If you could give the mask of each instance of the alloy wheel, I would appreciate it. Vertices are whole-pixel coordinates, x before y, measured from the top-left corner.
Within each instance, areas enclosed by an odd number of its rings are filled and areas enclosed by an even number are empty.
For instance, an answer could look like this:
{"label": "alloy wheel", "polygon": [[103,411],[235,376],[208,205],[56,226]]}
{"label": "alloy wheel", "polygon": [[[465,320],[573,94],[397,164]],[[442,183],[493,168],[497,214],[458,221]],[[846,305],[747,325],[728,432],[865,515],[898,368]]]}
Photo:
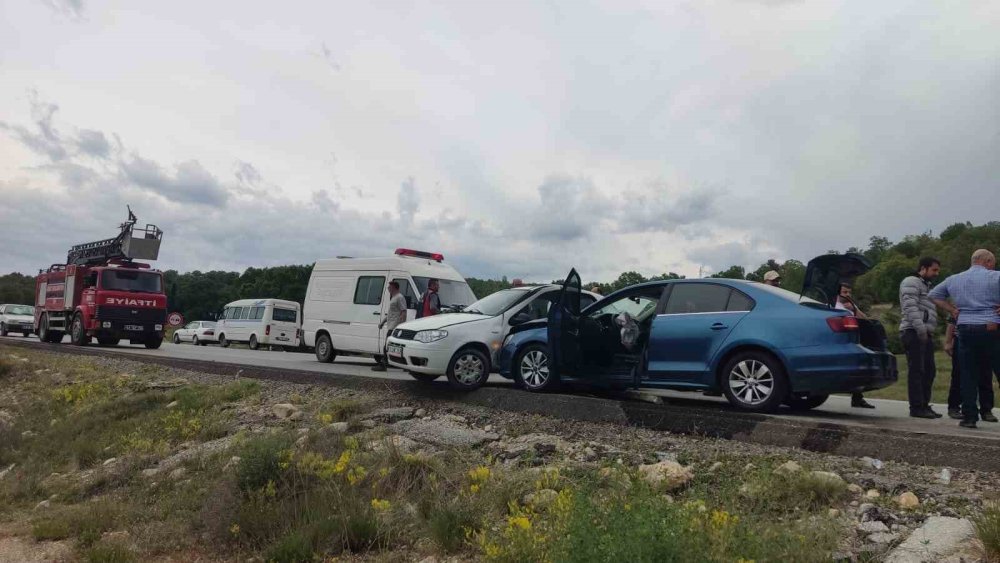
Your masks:
{"label": "alloy wheel", "polygon": [[454,366],[454,372],[456,379],[465,385],[474,385],[480,378],[485,367],[479,356],[472,354],[464,354],[457,359]]}
{"label": "alloy wheel", "polygon": [[521,377],[526,385],[533,388],[537,388],[545,385],[549,378],[548,356],[542,350],[529,350],[522,358],[520,364],[520,371]]}
{"label": "alloy wheel", "polygon": [[729,375],[729,385],[734,395],[741,401],[749,405],[759,405],[768,399],[774,391],[775,383],[774,375],[765,363],[754,359],[748,359],[735,364]]}

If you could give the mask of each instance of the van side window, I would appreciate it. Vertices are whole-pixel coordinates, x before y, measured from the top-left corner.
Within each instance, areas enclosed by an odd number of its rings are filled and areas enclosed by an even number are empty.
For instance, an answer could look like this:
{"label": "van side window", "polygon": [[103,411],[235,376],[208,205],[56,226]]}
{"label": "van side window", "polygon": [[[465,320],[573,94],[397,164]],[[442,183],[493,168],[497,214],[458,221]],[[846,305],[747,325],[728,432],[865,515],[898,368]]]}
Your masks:
{"label": "van side window", "polygon": [[392,280],[399,284],[401,296],[403,295],[407,303],[407,308],[416,308],[418,299],[410,283],[407,279],[399,278]]}
{"label": "van side window", "polygon": [[373,305],[378,305],[381,303],[382,295],[385,284],[385,277],[381,276],[361,276],[359,278],[354,297],[354,304]]}
{"label": "van side window", "polygon": [[292,309],[286,309],[277,307],[273,307],[272,320],[275,322],[289,322],[293,323],[297,322],[297,312]]}
{"label": "van side window", "polygon": [[249,318],[250,308],[251,307],[244,307],[242,310],[240,320],[244,320]]}
{"label": "van side window", "polygon": [[240,318],[240,316],[242,312],[242,307],[233,307],[231,310],[231,314],[229,318],[235,320],[241,319]]}
{"label": "van side window", "polygon": [[258,320],[263,319],[264,307],[252,307],[251,312],[250,319]]}

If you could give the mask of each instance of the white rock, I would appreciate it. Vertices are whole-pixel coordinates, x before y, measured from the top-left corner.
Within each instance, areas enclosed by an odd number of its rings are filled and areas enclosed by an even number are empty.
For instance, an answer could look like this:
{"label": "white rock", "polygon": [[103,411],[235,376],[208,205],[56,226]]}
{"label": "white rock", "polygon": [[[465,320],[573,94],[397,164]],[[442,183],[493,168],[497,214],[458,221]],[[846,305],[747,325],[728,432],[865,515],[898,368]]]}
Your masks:
{"label": "white rock", "polygon": [[836,518],[840,517],[841,513],[840,509],[830,508],[828,511],[828,516],[832,518]]}
{"label": "white rock", "polygon": [[666,491],[672,491],[682,487],[692,480],[694,476],[690,469],[681,465],[677,462],[669,460],[647,465],[640,465],[638,469],[640,476],[647,482],[655,487],[661,488]]}
{"label": "white rock", "polygon": [[1,470],[0,471],[0,480],[4,479],[14,468],[17,464],[13,463],[5,469]]}
{"label": "white rock", "polygon": [[299,408],[289,403],[280,403],[272,406],[272,411],[275,416],[280,419],[291,419],[297,413],[301,418],[301,412]]}
{"label": "white rock", "polygon": [[180,467],[175,469],[170,472],[169,477],[176,480],[181,478],[185,476],[187,472],[186,468]]}
{"label": "white rock", "polygon": [[952,476],[950,470],[947,468],[943,468],[939,474],[937,478],[938,482],[942,484],[947,485],[951,483]]}
{"label": "white rock", "polygon": [[527,494],[523,499],[523,504],[539,509],[544,509],[550,506],[558,496],[558,492],[552,489],[541,489],[541,490]]}
{"label": "white rock", "polygon": [[427,413],[426,409],[422,408],[420,408],[415,411],[414,415],[417,417],[421,418],[426,417]]}
{"label": "white rock", "polygon": [[166,405],[167,410],[168,409],[172,409],[176,408],[179,404],[178,401],[173,401]]}
{"label": "white rock", "polygon": [[483,427],[483,430],[486,432],[492,432],[493,430],[493,426],[489,424]]}
{"label": "white rock", "polygon": [[916,508],[920,503],[919,499],[914,493],[910,492],[905,492],[897,497],[896,501],[899,506],[904,509],[909,509]]}
{"label": "white rock", "polygon": [[22,438],[30,438],[35,436],[36,435],[35,431],[27,430],[21,433]]}
{"label": "white rock", "polygon": [[803,469],[799,464],[794,461],[790,460],[782,464],[782,465],[775,469],[774,473],[781,475],[791,475],[799,472]]}
{"label": "white rock", "polygon": [[889,544],[898,539],[899,535],[900,534],[880,532],[882,533],[875,533],[868,536],[867,540],[872,543],[877,544]]}
{"label": "white rock", "polygon": [[844,479],[839,475],[835,473],[823,471],[811,471],[810,474],[814,477],[835,485],[842,485],[846,483]]}
{"label": "white rock", "polygon": [[876,499],[880,497],[881,495],[879,491],[875,489],[869,489],[864,495],[866,499]]}
{"label": "white rock", "polygon": [[346,433],[349,429],[349,422],[335,422],[330,424],[325,427],[326,431],[338,434]]}
{"label": "white rock", "polygon": [[143,470],[142,472],[143,476],[148,477],[152,477],[157,475],[161,472],[158,468],[154,467],[152,468],[148,468]]}
{"label": "white rock", "polygon": [[107,459],[103,462],[103,466],[107,467],[108,466],[115,464],[117,462],[117,458],[112,457],[112,458]]}
{"label": "white rock", "polygon": [[34,510],[47,509],[50,507],[50,501],[48,500],[44,500],[40,502],[35,506]]}
{"label": "white rock", "polygon": [[875,520],[859,523],[857,526],[858,531],[868,534],[889,532],[888,526],[882,522]]}
{"label": "white rock", "polygon": [[710,473],[714,473],[718,471],[723,468],[723,463],[719,461],[717,461],[710,466],[707,471]]}
{"label": "white rock", "polygon": [[864,489],[860,486],[856,484],[852,483],[848,485],[848,491],[856,495],[860,495],[864,493]]}
{"label": "white rock", "polygon": [[925,561],[940,561],[963,550],[973,540],[975,531],[972,523],[966,519],[933,516],[928,518],[922,526],[916,530],[901,544],[891,552],[886,559],[886,563],[921,563]]}

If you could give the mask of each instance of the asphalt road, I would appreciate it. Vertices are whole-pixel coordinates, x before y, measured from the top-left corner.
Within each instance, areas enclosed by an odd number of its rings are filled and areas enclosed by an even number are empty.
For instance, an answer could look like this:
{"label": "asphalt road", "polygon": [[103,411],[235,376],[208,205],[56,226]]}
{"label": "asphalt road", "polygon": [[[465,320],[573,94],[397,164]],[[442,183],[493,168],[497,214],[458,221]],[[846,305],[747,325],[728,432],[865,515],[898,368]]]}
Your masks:
{"label": "asphalt road", "polygon": [[[389,372],[372,372],[372,360],[358,357],[338,357],[335,362],[328,364],[319,363],[311,353],[223,348],[213,345],[201,347],[188,344],[175,345],[165,341],[159,350],[148,350],[140,346],[122,345],[109,350],[135,355],[172,358],[314,372],[331,376],[347,375],[404,380],[411,380],[410,375],[392,368]],[[1000,441],[1000,424],[980,422],[978,430],[959,428],[957,421],[947,418],[932,420],[909,418],[907,405],[904,401],[882,400],[870,400],[877,408],[873,410],[851,408],[849,397],[833,396],[822,406],[807,413],[794,413],[780,410],[773,418],[844,425],[875,430],[895,430],[929,435],[970,437]],[[705,397],[701,394],[654,390],[642,390],[663,397],[668,405],[673,404],[717,408],[721,411],[732,410],[724,398]],[[491,386],[512,386],[511,382],[495,374],[488,380]],[[44,347],[36,338],[7,337],[0,340],[28,342]],[[946,406],[938,404],[934,407],[940,412],[946,412]],[[67,337],[62,345],[70,346]],[[91,345],[96,352],[103,349]]]}

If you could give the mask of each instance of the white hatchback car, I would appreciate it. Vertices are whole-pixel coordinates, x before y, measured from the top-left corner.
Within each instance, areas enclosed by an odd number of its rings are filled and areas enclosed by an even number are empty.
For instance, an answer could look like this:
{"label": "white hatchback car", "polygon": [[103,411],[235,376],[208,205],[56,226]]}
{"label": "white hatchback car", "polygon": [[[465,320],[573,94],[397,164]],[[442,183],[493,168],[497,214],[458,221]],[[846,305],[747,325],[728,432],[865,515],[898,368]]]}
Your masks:
{"label": "white hatchback car", "polygon": [[[453,387],[465,390],[475,389],[485,383],[491,372],[496,371],[498,351],[512,327],[535,320],[547,318],[550,306],[562,287],[555,285],[517,287],[496,292],[465,307],[462,312],[436,315],[404,323],[395,329],[387,340],[386,351],[389,364],[406,370],[415,378],[422,381],[431,381],[445,374]],[[583,291],[581,307],[596,301],[601,296]]]}
{"label": "white hatchback car", "polygon": [[181,328],[176,330],[173,335],[172,340],[174,344],[179,344],[182,342],[191,342],[196,345],[200,345],[204,346],[210,343],[214,343],[218,341],[216,330],[216,323],[211,321],[192,321]]}
{"label": "white hatchback car", "polygon": [[10,333],[19,333],[27,338],[34,330],[34,307],[29,305],[7,304],[0,304],[0,336],[6,336]]}

